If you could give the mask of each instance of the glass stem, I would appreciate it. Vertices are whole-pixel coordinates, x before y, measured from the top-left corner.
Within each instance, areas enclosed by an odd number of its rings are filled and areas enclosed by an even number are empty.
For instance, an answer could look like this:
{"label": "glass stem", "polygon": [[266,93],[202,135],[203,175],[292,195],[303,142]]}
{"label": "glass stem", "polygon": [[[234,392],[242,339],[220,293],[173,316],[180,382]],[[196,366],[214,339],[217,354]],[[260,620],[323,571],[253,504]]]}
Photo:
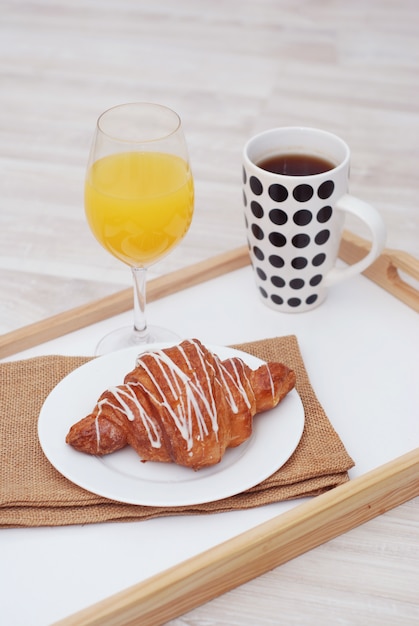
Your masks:
{"label": "glass stem", "polygon": [[143,267],[132,267],[133,282],[134,290],[134,328],[135,340],[139,343],[147,341],[149,336],[147,325],[145,310],[146,308],[146,279],[147,269]]}

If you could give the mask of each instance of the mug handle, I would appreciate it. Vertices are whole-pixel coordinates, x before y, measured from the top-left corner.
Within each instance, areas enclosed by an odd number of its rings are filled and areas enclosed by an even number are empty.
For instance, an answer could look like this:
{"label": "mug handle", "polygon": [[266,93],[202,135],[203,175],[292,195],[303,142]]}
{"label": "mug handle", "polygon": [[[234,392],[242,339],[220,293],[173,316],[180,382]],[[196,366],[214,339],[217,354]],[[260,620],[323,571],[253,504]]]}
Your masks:
{"label": "mug handle", "polygon": [[359,261],[349,266],[342,268],[332,268],[324,278],[323,285],[328,287],[341,281],[363,272],[368,267],[374,262],[381,253],[384,248],[386,241],[386,227],[378,211],[371,205],[349,194],[345,194],[339,200],[335,206],[335,210],[351,213],[357,217],[367,225],[372,235],[372,243],[371,248],[367,255]]}

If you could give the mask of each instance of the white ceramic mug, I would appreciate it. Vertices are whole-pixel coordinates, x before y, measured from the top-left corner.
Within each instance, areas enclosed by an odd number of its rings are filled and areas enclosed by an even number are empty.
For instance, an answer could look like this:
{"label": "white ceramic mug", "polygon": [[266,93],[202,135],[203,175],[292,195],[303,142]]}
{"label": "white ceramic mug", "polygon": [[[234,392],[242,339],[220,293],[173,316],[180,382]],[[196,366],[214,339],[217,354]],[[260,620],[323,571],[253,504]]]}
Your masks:
{"label": "white ceramic mug", "polygon": [[[300,312],[310,310],[323,302],[327,294],[327,288],[337,282],[362,272],[378,257],[385,245],[386,229],[378,211],[367,203],[348,194],[350,151],[346,143],[337,136],[322,130],[303,127],[283,127],[262,132],[249,140],[245,146],[243,156],[243,197],[248,243],[257,286],[264,302],[269,306],[283,312]],[[345,212],[355,215],[367,225],[371,234],[372,244],[370,251],[362,260],[350,266],[339,268],[335,267],[343,228]]]}

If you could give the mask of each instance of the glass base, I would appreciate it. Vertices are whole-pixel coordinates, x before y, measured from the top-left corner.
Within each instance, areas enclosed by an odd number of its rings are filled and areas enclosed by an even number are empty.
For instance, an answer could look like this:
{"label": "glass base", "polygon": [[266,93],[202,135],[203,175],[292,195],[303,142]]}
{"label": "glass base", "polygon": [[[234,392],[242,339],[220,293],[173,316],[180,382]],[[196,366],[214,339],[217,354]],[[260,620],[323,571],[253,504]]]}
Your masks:
{"label": "glass base", "polygon": [[159,326],[148,326],[144,334],[134,331],[133,326],[127,326],[110,332],[101,339],[97,345],[95,351],[96,356],[104,355],[115,351],[131,347],[138,347],[139,349],[144,345],[156,343],[177,343],[181,341],[181,337],[172,331]]}

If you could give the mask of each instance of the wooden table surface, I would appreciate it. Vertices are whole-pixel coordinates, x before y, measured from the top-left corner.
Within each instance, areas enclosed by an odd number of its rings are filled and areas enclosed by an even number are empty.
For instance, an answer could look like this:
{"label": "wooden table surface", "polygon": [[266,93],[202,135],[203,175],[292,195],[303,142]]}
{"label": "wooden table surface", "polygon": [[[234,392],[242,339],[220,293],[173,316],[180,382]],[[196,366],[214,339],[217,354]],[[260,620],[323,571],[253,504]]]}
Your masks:
{"label": "wooden table surface", "polygon": [[[98,114],[112,105],[130,101],[153,101],[168,105],[181,115],[188,141],[196,188],[196,211],[191,229],[179,248],[149,272],[154,277],[245,243],[240,191],[242,146],[253,133],[275,126],[304,125],[320,127],[341,135],[352,148],[351,192],[376,205],[387,223],[388,247],[404,250],[419,258],[419,107],[419,5],[416,0],[350,0],[261,0],[257,2],[198,0],[162,0],[152,3],[141,0],[37,0],[0,0],[0,334],[129,286],[130,271],[98,246],[85,223],[83,204],[83,180],[89,147]],[[419,502],[418,498],[173,621],[170,626],[291,624],[400,625],[419,624]],[[364,235],[358,224],[349,222],[347,227]]]}

